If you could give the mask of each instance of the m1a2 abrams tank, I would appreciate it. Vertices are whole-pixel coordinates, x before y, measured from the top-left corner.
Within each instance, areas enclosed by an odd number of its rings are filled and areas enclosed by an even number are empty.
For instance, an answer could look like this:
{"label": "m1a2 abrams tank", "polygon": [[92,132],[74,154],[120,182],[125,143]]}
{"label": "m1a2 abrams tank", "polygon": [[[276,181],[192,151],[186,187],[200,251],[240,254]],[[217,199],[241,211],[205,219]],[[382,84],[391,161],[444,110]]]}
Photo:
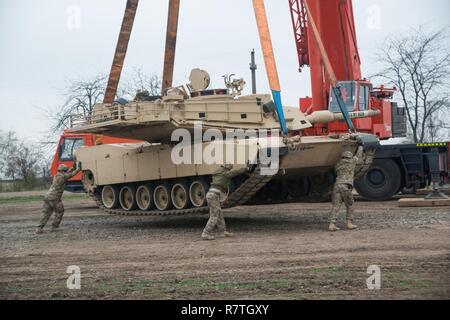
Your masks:
{"label": "m1a2 abrams tank", "polygon": [[[240,95],[244,83],[243,79],[227,80],[225,89],[209,89],[209,74],[196,68],[191,74],[187,89],[183,86],[170,89],[164,97],[147,97],[141,94],[133,101],[118,100],[111,104],[99,104],[94,107],[92,114],[88,119],[74,119],[71,132],[81,132],[136,139],[145,142],[132,144],[102,145],[78,149],[75,156],[82,165],[84,187],[96,200],[101,207],[110,213],[129,215],[162,215],[207,212],[206,195],[213,171],[223,162],[234,163],[235,168],[252,166],[253,172],[236,178],[233,186],[223,198],[223,206],[228,207],[244,204],[253,199],[257,199],[257,193],[271,183],[290,181],[291,196],[306,195],[304,179],[309,177],[328,176],[344,151],[356,152],[359,144],[364,144],[368,155],[360,167],[364,168],[371,164],[370,153],[378,143],[377,137],[367,135],[359,137],[354,135],[302,137],[300,132],[318,121],[336,121],[343,115],[324,112],[307,116],[303,115],[298,108],[283,107],[289,136],[280,136],[280,124],[270,95]],[[349,115],[355,117],[371,116],[371,112]],[[299,192],[295,186],[303,190]]]}

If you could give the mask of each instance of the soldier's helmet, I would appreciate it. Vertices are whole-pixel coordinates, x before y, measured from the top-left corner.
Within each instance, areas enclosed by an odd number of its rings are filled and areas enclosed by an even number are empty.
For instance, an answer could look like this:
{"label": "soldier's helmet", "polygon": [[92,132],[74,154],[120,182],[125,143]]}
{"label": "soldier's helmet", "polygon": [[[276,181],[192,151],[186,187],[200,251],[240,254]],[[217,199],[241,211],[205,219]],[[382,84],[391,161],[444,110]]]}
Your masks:
{"label": "soldier's helmet", "polygon": [[345,159],[351,159],[353,158],[353,154],[349,151],[346,151],[342,153],[342,158]]}
{"label": "soldier's helmet", "polygon": [[228,170],[232,170],[233,166],[233,164],[229,163],[225,163],[220,166]]}
{"label": "soldier's helmet", "polygon": [[69,168],[65,165],[63,164],[62,164],[58,166],[58,171],[67,172]]}

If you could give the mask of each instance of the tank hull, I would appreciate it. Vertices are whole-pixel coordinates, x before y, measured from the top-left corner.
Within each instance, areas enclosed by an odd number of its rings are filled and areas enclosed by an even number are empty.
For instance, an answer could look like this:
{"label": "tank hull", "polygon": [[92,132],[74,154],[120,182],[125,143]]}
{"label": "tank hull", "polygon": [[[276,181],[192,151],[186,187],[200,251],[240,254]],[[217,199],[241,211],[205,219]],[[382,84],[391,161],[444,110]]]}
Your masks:
{"label": "tank hull", "polygon": [[[331,172],[343,151],[350,151],[355,152],[357,145],[356,141],[343,139],[335,139],[328,137],[308,137],[298,138],[295,145],[291,145],[282,138],[272,138],[238,140],[231,142],[224,141],[203,143],[185,146],[183,156],[188,149],[189,156],[181,158],[179,146],[175,145],[142,143],[128,144],[103,145],[78,149],[76,153],[77,161],[81,161],[84,174],[83,179],[83,185],[88,192],[97,197],[100,205],[102,201],[101,196],[103,188],[115,188],[119,191],[125,188],[131,187],[136,190],[143,186],[151,186],[152,190],[161,186],[172,192],[180,183],[186,186],[186,190],[196,183],[201,182],[204,186],[204,194],[207,190],[213,173],[220,165],[222,159],[214,159],[214,155],[221,154],[230,162],[235,163],[234,169],[238,169],[248,167],[250,163],[257,167],[265,164],[265,170],[258,171],[257,178],[265,182],[251,185],[252,190],[246,190],[252,195],[256,194],[266,184],[273,180],[291,181],[305,177],[310,177]],[[235,180],[234,191],[249,179],[247,173]],[[172,206],[168,209],[147,211],[153,214],[157,212],[181,212]],[[186,207],[194,207],[195,199],[190,198]],[[249,198],[236,204],[245,204]],[[116,209],[123,210],[118,204]],[[323,156],[317,158],[318,153]],[[267,152],[269,145],[271,151]],[[200,152],[200,157],[195,156]],[[227,205],[232,206],[237,203]]]}

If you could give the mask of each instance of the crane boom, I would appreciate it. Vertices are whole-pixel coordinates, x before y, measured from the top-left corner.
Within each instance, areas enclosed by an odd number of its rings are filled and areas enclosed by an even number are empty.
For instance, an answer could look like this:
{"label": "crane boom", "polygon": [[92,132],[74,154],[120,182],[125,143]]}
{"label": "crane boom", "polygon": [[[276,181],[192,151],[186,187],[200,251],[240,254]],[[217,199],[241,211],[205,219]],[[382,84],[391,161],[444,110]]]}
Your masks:
{"label": "crane boom", "polygon": [[127,51],[132,29],[138,6],[139,0],[127,0],[126,7],[116,48],[112,65],[104,98],[104,103],[109,104],[113,103],[116,96],[125,58]]}
{"label": "crane boom", "polygon": [[180,0],[169,0],[168,19],[167,24],[166,39],[165,52],[163,73],[162,88],[162,94],[163,96],[168,88],[172,87],[173,83],[173,78],[175,58],[177,37],[178,24],[179,16],[180,4]]}
{"label": "crane boom", "polygon": [[[394,123],[403,123],[404,117],[399,109],[391,101],[395,89],[389,89],[390,95],[384,95],[385,90],[380,90],[373,87],[372,83],[361,76],[361,61],[358,48],[352,0],[288,0],[298,57],[300,71],[307,65],[310,69],[312,97],[300,98],[300,108],[303,113],[310,114],[316,111],[328,110],[332,112],[356,112],[376,109],[380,111],[380,115],[370,118],[355,119],[352,123],[357,131],[374,134],[381,139],[388,139],[394,136],[401,136],[403,129]],[[326,124],[319,123],[306,133],[310,135],[325,135],[345,132],[349,129],[350,121],[346,121],[347,126],[343,123],[333,122]]]}
{"label": "crane boom", "polygon": [[330,62],[329,57],[322,42],[320,35],[315,22],[315,19],[312,15],[307,2],[305,2],[305,7],[313,35],[319,49],[320,55],[331,84],[334,95],[335,94],[339,108],[348,127],[349,131],[355,132],[355,129],[351,120],[346,106],[344,102],[342,97],[342,93],[337,80],[336,75]]}
{"label": "crane boom", "polygon": [[308,40],[307,23],[307,19],[306,10],[303,1],[299,0],[289,0],[289,4],[292,22],[294,30],[295,42],[297,50],[297,54],[299,61],[299,70],[300,72],[303,66],[309,65],[309,55]]}

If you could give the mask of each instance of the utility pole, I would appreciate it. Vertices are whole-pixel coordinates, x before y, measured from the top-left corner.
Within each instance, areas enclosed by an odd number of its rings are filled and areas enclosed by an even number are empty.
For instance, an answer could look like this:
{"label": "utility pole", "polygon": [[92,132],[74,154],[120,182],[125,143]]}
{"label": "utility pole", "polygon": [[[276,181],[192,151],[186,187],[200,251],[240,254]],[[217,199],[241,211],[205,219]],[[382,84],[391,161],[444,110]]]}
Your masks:
{"label": "utility pole", "polygon": [[254,48],[251,52],[251,59],[250,68],[252,75],[252,94],[256,94],[257,90],[256,89],[256,74],[257,66],[255,62],[255,51]]}

